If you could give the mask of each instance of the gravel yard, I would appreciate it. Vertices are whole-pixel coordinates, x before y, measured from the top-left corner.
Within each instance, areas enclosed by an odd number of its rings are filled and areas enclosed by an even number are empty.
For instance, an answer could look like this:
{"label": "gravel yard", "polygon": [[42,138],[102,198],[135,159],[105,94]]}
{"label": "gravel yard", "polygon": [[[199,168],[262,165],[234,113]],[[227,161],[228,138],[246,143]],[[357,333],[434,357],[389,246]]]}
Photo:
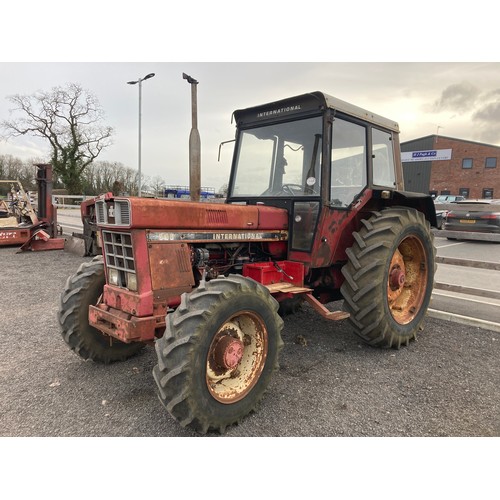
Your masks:
{"label": "gravel yard", "polygon": [[[499,379],[500,339],[498,333],[430,318],[416,342],[397,351],[373,349],[360,342],[345,322],[328,323],[306,306],[299,313],[285,318],[281,366],[258,410],[227,431],[224,437],[324,437],[500,437],[500,388]],[[0,305],[2,321],[0,336],[0,436],[6,437],[196,437],[192,431],[184,429],[169,416],[157,399],[151,372],[157,361],[153,347],[146,348],[140,355],[125,362],[104,366],[82,360],[69,350],[60,334],[56,316],[60,294],[66,280],[87,259],[62,251],[16,253],[16,248],[0,248],[2,301]],[[332,447],[351,461],[360,441],[313,441],[312,453],[331,452]],[[295,440],[280,441],[283,461],[287,465],[299,448]],[[396,454],[401,457],[410,442],[397,440]],[[430,456],[420,457],[427,465],[441,456],[432,447]],[[470,441],[465,443],[447,440],[445,444],[455,446],[463,453]],[[391,460],[394,441],[383,441],[390,451],[384,460]],[[358,450],[368,457],[374,455],[373,446]],[[181,453],[174,443],[161,442],[174,453]],[[220,435],[213,433],[196,443],[206,443]],[[251,440],[251,451],[262,442]],[[299,440],[309,450],[311,440]],[[25,451],[14,441],[12,449]],[[487,448],[499,441],[487,440]],[[117,449],[125,453],[122,440]],[[371,439],[362,443],[373,445]],[[455,455],[444,459],[454,461]]]}

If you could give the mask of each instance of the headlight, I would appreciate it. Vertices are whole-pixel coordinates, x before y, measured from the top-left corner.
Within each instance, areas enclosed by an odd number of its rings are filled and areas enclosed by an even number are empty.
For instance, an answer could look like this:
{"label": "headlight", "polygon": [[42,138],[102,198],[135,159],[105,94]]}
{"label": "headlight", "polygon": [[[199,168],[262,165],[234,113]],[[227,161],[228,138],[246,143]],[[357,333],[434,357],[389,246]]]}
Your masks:
{"label": "headlight", "polygon": [[137,291],[137,278],[135,273],[126,273],[127,288],[132,291]]}
{"label": "headlight", "polygon": [[119,286],[119,271],[115,269],[109,269],[108,272],[108,280],[109,284],[116,286]]}

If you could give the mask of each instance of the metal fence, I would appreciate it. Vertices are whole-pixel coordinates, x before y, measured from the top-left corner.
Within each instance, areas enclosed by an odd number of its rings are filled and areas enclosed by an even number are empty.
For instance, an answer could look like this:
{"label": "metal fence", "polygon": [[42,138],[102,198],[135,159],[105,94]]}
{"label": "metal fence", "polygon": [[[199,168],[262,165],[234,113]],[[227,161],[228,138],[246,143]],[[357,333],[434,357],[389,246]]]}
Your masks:
{"label": "metal fence", "polygon": [[56,205],[61,208],[79,208],[80,204],[85,200],[89,199],[94,198],[93,196],[75,195],[62,195],[58,194],[56,195],[52,195],[52,203]]}

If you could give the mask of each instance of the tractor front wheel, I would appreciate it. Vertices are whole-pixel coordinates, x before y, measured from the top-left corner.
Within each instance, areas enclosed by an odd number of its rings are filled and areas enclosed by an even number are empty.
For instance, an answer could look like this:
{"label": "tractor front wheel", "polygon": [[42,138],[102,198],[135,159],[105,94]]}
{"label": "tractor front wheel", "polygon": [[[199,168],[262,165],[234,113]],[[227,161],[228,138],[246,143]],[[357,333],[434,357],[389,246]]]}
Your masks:
{"label": "tractor front wheel", "polygon": [[117,361],[123,361],[135,355],[144,347],[144,343],[136,342],[128,344],[111,337],[92,327],[89,323],[88,314],[90,305],[95,305],[103,291],[105,279],[103,260],[102,256],[97,256],[92,261],[83,263],[78,270],[76,274],[68,278],[60,299],[60,308],[58,314],[58,319],[61,327],[63,339],[73,351],[83,359],[90,359],[95,362],[107,364]]}
{"label": "tractor front wheel", "polygon": [[236,423],[256,408],[268,387],[273,373],[278,367],[278,355],[283,344],[281,337],[283,322],[277,313],[278,304],[266,288],[253,280],[236,275],[201,283],[198,289],[182,296],[181,305],[171,314],[167,315],[166,330],[162,338],[155,342],[159,365],[154,367],[153,374],[158,387],[159,398],[170,414],[184,427],[188,426],[203,434],[211,430],[225,431],[226,427]]}
{"label": "tractor front wheel", "polygon": [[436,266],[432,231],[422,212],[404,207],[393,207],[374,213],[369,219],[363,220],[361,231],[354,233],[354,245],[347,250],[348,261],[341,271],[345,279],[341,288],[345,308],[350,314],[350,321],[355,333],[368,343],[380,347],[399,347],[407,344],[416,337],[417,332],[423,321],[430,302]]}

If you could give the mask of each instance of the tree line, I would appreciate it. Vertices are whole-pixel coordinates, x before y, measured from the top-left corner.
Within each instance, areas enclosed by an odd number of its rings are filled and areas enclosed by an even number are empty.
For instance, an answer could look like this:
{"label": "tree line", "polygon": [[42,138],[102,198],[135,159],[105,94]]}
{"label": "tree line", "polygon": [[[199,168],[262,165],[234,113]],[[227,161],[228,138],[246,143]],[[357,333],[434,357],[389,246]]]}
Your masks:
{"label": "tree line", "polygon": [[[93,196],[108,192],[118,195],[136,196],[138,192],[138,170],[125,166],[120,162],[94,161],[85,168],[80,175],[81,192],[71,194],[81,194],[89,196]],[[0,179],[19,180],[26,191],[33,191],[37,190],[35,163],[45,163],[39,159],[24,161],[11,155],[0,155]],[[161,196],[166,185],[165,180],[160,176],[149,177],[142,174],[142,190],[154,196]],[[54,171],[53,189],[67,189],[66,185]],[[0,185],[0,195],[5,195],[9,188],[5,185]]]}
{"label": "tree line", "polygon": [[[99,154],[110,145],[114,131],[112,127],[103,124],[104,113],[97,97],[74,82],[62,87],[55,87],[48,91],[38,91],[31,95],[13,95],[6,98],[15,106],[10,111],[12,117],[0,121],[0,139],[10,139],[26,135],[41,138],[46,142],[49,148],[49,159],[38,159],[31,161],[23,161],[10,155],[0,155],[0,179],[19,180],[26,191],[37,190],[35,175],[36,171],[35,163],[51,163],[53,170],[53,189],[64,188],[68,195],[82,195],[93,196],[112,191],[114,195],[137,196],[139,183],[138,171],[117,162],[97,161]],[[141,190],[153,196],[162,196],[166,183],[161,176],[148,177],[141,174]],[[9,188],[0,184],[0,195],[4,195]],[[227,191],[227,185],[223,185],[218,194],[225,195]]]}

